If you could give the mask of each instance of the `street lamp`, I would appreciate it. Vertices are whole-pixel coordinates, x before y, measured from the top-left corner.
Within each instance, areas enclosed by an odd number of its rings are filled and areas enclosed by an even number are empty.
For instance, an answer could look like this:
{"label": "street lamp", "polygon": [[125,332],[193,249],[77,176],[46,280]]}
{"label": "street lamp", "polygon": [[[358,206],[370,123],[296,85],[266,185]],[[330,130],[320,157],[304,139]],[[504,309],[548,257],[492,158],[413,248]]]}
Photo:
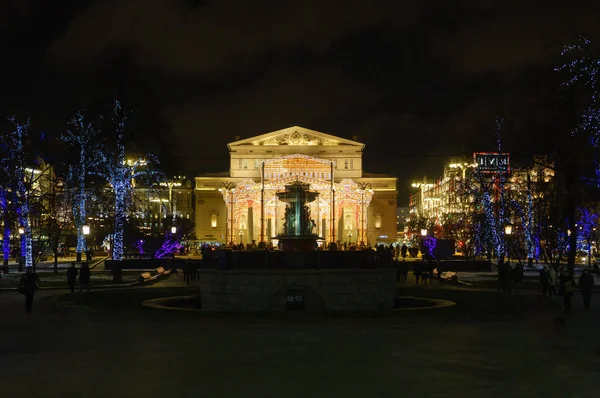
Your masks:
{"label": "street lamp", "polygon": [[419,232],[421,232],[421,236],[425,237],[426,235],[427,237],[428,231],[428,230],[424,228]]}
{"label": "street lamp", "polygon": [[511,265],[510,264],[510,243],[509,239],[512,238],[512,224],[506,224],[504,230],[507,241],[506,250],[507,260],[507,264]]}
{"label": "street lamp", "polygon": [[244,243],[242,242],[243,236],[243,232],[241,229],[239,233],[240,240],[240,244]]}
{"label": "street lamp", "polygon": [[360,236],[361,244],[364,244],[365,239],[365,235],[366,223],[364,209],[365,205],[364,196],[365,191],[371,193],[373,192],[372,187],[370,183],[360,183],[360,181],[357,185],[361,190],[361,228],[359,232]]}
{"label": "street lamp", "polygon": [[176,226],[172,226],[171,228],[171,232],[172,234],[176,234],[177,232],[177,228]]}
{"label": "street lamp", "polygon": [[23,270],[23,266],[24,256],[23,258],[24,238],[25,230],[22,226],[18,228],[18,232],[20,237],[21,247],[21,254],[19,258],[19,272],[22,272]]}
{"label": "street lamp", "polygon": [[86,224],[85,224],[83,225],[82,226],[82,231],[83,235],[87,235],[86,236],[90,234],[90,226]]}
{"label": "street lamp", "polygon": [[173,204],[172,195],[173,187],[178,187],[182,186],[182,182],[167,181],[169,182],[162,182],[161,181],[160,186],[164,186],[168,188],[168,197],[171,213],[172,218],[175,218],[175,214]]}
{"label": "street lamp", "polygon": [[229,198],[229,207],[228,211],[229,223],[229,234],[225,233],[230,243],[234,243],[234,234],[233,221],[234,223],[233,210],[234,206],[233,199],[233,195],[235,190],[234,187],[235,186],[234,182],[221,182],[220,185],[219,192],[229,193],[230,197]]}

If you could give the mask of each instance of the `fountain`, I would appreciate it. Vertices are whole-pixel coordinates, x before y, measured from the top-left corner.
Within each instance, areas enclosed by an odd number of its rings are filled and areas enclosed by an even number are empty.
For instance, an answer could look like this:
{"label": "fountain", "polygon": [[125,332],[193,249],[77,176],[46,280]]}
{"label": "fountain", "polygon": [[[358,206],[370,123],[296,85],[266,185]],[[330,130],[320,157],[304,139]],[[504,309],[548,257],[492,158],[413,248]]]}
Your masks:
{"label": "fountain", "polygon": [[279,200],[286,203],[285,213],[283,227],[283,233],[277,236],[281,250],[293,252],[312,251],[316,250],[317,246],[316,241],[319,238],[315,232],[316,225],[315,221],[311,218],[310,210],[307,204],[316,200],[319,194],[309,190],[310,186],[306,183],[298,182],[285,186],[285,190],[276,194]]}

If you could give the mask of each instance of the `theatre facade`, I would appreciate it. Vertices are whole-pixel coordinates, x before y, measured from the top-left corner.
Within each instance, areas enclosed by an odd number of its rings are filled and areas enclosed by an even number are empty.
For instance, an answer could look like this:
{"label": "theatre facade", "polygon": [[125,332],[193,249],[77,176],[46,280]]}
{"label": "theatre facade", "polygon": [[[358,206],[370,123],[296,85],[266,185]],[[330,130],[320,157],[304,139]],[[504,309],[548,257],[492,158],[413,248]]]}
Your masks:
{"label": "theatre facade", "polygon": [[277,199],[276,193],[284,191],[286,185],[300,182],[310,185],[310,190],[318,193],[317,199],[308,204],[311,221],[311,233],[316,234],[325,242],[361,244],[391,243],[396,239],[396,178],[388,175],[377,175],[364,172],[362,155],[365,147],[362,143],[296,126],[258,136],[229,143],[230,161],[229,172],[207,174],[195,178],[195,222],[197,239],[204,242],[239,243],[263,242],[276,243],[277,235],[282,234],[284,225],[285,204]]}

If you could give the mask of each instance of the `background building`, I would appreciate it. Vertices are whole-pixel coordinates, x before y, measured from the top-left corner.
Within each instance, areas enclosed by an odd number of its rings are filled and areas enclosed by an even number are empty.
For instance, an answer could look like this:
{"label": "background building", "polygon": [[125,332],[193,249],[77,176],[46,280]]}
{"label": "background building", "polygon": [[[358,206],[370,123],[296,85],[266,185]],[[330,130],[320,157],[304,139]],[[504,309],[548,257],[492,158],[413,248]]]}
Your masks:
{"label": "background building", "polygon": [[[482,183],[494,184],[495,173],[489,172],[483,169],[485,166],[474,161],[476,155],[472,158],[451,158],[445,163],[443,175],[435,181],[414,182],[411,186],[417,190],[410,196],[409,202],[411,218],[420,218],[436,224],[444,224],[445,220],[449,218],[457,219],[465,216],[469,213],[474,202],[474,194]],[[545,184],[549,183],[554,176],[554,172],[551,164],[547,164],[546,158],[542,156],[536,156],[530,166],[519,168],[511,168],[508,162],[509,154],[505,154],[507,161],[503,187],[506,192],[515,194],[511,197],[516,201],[525,200],[525,195],[519,197],[519,193],[530,189],[537,198],[541,195]],[[495,156],[499,154],[490,153],[485,155]]]}

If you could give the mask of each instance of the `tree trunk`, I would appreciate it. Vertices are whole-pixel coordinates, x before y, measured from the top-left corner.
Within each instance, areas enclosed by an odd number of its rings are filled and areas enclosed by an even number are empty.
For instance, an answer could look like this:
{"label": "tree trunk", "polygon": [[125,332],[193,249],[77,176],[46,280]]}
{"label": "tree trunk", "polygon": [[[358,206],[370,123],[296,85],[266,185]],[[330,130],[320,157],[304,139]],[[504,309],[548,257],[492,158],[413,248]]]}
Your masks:
{"label": "tree trunk", "polygon": [[125,213],[126,189],[125,184],[115,184],[115,228],[113,248],[113,260],[121,261],[124,255],[123,236]]}
{"label": "tree trunk", "polygon": [[54,274],[58,274],[58,250],[56,249],[53,251],[54,255],[54,265],[53,270],[54,268]]}

